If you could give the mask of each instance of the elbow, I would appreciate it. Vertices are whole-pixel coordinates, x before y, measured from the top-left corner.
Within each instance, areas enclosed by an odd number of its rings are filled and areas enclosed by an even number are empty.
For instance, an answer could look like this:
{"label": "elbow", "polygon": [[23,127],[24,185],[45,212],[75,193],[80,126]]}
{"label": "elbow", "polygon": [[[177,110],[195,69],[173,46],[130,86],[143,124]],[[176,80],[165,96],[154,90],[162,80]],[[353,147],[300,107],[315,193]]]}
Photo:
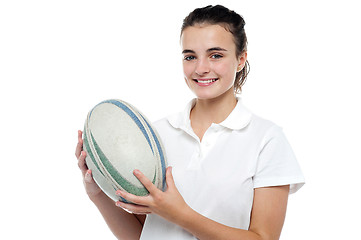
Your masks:
{"label": "elbow", "polygon": [[280,236],[281,235],[276,235],[278,236],[268,233],[261,233],[253,232],[254,234],[254,238],[253,236],[252,240],[279,240]]}

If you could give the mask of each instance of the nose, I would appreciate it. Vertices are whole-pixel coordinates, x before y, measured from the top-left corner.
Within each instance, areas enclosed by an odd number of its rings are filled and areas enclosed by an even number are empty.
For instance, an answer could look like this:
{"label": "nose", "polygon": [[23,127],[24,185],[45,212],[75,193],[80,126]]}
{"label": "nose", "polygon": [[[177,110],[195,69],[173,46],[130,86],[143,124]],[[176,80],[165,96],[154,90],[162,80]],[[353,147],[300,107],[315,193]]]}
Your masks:
{"label": "nose", "polygon": [[207,74],[205,73],[209,73],[210,69],[210,67],[209,62],[205,59],[198,59],[195,70],[196,74],[201,76]]}

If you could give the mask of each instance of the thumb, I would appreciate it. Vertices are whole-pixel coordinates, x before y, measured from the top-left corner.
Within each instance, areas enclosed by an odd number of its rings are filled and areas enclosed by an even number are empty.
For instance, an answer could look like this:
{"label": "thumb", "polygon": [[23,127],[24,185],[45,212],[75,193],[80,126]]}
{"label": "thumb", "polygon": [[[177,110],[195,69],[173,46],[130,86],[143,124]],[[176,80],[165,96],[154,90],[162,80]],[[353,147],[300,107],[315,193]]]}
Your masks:
{"label": "thumb", "polygon": [[167,167],[166,172],[166,182],[168,189],[170,189],[168,188],[174,189],[175,187],[174,179],[172,173],[172,167],[170,166],[171,167]]}
{"label": "thumb", "polygon": [[85,174],[84,179],[85,182],[88,183],[93,183],[94,181],[92,175],[92,171],[89,169],[88,169]]}

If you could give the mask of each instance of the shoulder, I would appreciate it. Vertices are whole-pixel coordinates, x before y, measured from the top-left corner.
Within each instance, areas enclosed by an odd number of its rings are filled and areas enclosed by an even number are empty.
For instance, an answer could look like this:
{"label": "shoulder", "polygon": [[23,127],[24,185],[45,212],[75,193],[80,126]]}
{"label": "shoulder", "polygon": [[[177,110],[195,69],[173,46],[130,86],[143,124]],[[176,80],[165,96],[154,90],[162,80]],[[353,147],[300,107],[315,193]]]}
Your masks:
{"label": "shoulder", "polygon": [[157,128],[170,128],[179,129],[183,127],[189,119],[189,114],[191,109],[195,102],[195,99],[191,99],[193,100],[189,101],[185,108],[181,111],[174,112],[160,119],[153,122],[154,126]]}
{"label": "shoulder", "polygon": [[269,139],[281,134],[282,134],[283,130],[282,127],[272,121],[254,114],[252,114],[252,116],[248,126],[247,127],[249,131],[253,134],[258,136],[264,139]]}
{"label": "shoulder", "polygon": [[232,112],[225,121],[221,123],[223,125],[231,129],[236,130],[240,130],[240,133],[245,133],[243,132],[249,133],[254,136],[258,136],[259,137],[264,135],[268,132],[272,130],[280,131],[282,127],[280,127],[272,121],[262,117],[256,114],[245,105],[243,103],[241,98],[238,98],[238,102],[236,106]]}
{"label": "shoulder", "polygon": [[161,128],[167,127],[169,124],[169,123],[166,117],[159,119],[153,122],[152,124],[156,129]]}
{"label": "shoulder", "polygon": [[168,135],[172,132],[176,130],[170,123],[168,119],[168,117],[163,117],[165,118],[162,118],[153,122],[152,125],[153,127],[159,134],[164,135]]}

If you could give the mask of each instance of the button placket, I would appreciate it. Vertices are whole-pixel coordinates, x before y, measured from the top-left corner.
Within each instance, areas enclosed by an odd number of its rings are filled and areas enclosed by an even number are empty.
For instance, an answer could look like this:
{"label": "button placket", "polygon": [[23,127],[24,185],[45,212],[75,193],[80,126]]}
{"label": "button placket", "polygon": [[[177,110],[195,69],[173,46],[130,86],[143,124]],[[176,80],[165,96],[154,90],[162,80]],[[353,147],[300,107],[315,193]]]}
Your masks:
{"label": "button placket", "polygon": [[198,143],[198,147],[197,149],[193,154],[189,163],[188,168],[189,169],[199,169],[202,157],[203,157],[202,155],[201,146],[199,142]]}
{"label": "button placket", "polygon": [[190,162],[188,166],[188,169],[198,169],[200,166],[202,162],[209,153],[216,141],[218,137],[222,132],[221,130],[221,126],[214,124],[213,123],[205,133],[201,142],[197,139],[198,150],[194,152],[194,153]]}
{"label": "button placket", "polygon": [[216,125],[212,124],[205,134],[201,143],[201,148],[202,156],[205,157],[209,152],[213,145],[214,145],[217,138],[217,131],[215,131],[215,129]]}

